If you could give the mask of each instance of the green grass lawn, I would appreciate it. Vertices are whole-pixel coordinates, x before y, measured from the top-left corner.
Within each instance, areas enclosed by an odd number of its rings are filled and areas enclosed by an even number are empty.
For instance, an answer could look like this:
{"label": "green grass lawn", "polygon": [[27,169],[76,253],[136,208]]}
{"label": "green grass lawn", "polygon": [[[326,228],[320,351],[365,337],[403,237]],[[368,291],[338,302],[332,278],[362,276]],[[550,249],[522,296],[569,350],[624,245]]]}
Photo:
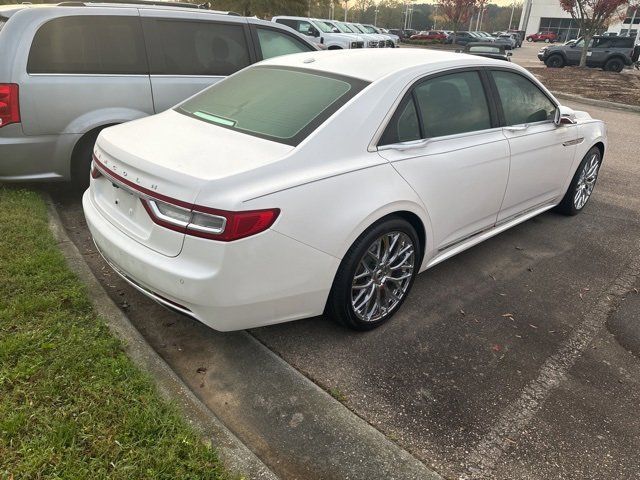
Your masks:
{"label": "green grass lawn", "polygon": [[227,478],[214,451],[203,443],[180,416],[176,408],[159,397],[150,378],[137,369],[123,352],[121,345],[93,311],[84,287],[69,270],[47,226],[46,205],[35,192],[0,187],[0,479],[172,479],[214,479]]}

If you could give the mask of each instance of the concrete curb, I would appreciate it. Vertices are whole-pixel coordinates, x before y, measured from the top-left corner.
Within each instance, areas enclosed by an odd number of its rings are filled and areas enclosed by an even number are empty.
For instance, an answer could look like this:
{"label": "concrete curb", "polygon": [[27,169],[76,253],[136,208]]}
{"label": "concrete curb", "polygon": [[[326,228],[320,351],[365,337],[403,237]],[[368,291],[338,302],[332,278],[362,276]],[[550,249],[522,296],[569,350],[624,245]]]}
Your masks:
{"label": "concrete curb", "polygon": [[559,99],[568,100],[598,107],[620,110],[637,113],[640,113],[640,106],[629,105],[620,103],[601,100],[592,99],[576,95],[552,91],[553,95]]}
{"label": "concrete curb", "polygon": [[[90,269],[83,256],[66,234],[52,201],[48,198],[51,226],[71,267],[86,284],[96,309],[105,319],[116,334],[127,341],[127,352],[137,364],[154,376],[160,390],[183,406],[186,417],[208,437],[212,438],[228,468],[247,473],[251,479],[282,479],[363,480],[382,478],[389,480],[442,480],[440,476],[415,457],[346,407],[246,332],[219,333],[197,322],[179,322],[172,330],[173,337],[187,356],[174,349],[168,349],[165,363],[110,298]],[[207,369],[205,376],[196,372],[195,365],[205,365]]]}
{"label": "concrete curb", "polygon": [[222,423],[195,395],[157,353],[151,347],[111,299],[91,271],[77,248],[67,235],[53,202],[48,194],[43,194],[49,215],[49,226],[70,268],[86,286],[95,311],[106,321],[111,332],[123,341],[126,354],[131,358],[136,365],[152,377],[161,395],[177,405],[188,422],[208,441],[215,447],[227,469],[246,478],[261,480],[279,480],[276,475],[231,432]]}

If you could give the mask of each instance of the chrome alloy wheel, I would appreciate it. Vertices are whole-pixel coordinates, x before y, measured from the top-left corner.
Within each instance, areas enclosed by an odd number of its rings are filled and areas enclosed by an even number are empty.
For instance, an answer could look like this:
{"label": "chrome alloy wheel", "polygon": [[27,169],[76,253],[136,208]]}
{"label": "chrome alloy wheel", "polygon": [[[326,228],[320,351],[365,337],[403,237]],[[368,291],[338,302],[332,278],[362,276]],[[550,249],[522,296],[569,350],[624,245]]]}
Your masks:
{"label": "chrome alloy wheel", "polygon": [[414,243],[408,235],[402,232],[393,231],[385,233],[374,241],[366,251],[356,268],[351,287],[351,305],[356,316],[361,320],[367,322],[377,321],[386,316],[398,306],[404,297],[411,282],[415,267],[416,256]]}
{"label": "chrome alloy wheel", "polygon": [[580,174],[576,188],[576,192],[574,196],[574,205],[577,211],[578,210],[582,209],[587,202],[594,188],[600,165],[598,154],[594,153],[585,164]]}

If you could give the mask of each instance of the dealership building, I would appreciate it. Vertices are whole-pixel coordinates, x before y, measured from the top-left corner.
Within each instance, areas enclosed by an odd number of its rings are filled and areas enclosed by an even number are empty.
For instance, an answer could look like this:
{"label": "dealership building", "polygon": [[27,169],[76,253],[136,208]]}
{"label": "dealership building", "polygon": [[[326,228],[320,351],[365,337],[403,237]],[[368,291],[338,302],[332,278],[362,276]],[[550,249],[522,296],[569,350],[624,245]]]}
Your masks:
{"label": "dealership building", "polygon": [[[522,12],[519,26],[519,30],[525,30],[527,35],[543,31],[545,32],[550,31],[556,33],[560,42],[579,37],[580,32],[575,20],[572,19],[570,14],[563,10],[560,4],[559,0],[525,0]],[[636,13],[636,17],[632,19],[633,13],[630,8],[627,12],[627,16],[624,21],[614,20],[605,32],[614,32],[620,35],[627,35],[630,25],[631,30],[630,35],[638,38],[638,32],[640,29],[640,10]],[[631,25],[633,19],[633,25]]]}

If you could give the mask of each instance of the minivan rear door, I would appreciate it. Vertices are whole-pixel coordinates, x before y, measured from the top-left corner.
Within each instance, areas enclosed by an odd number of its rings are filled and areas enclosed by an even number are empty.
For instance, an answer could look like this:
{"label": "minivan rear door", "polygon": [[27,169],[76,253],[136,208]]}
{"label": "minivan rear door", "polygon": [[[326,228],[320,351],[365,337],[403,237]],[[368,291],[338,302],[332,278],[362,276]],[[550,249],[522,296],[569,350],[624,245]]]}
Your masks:
{"label": "minivan rear door", "polygon": [[233,16],[214,16],[209,13],[172,11],[169,17],[167,10],[141,9],[140,13],[143,18],[143,25],[150,65],[150,74],[153,96],[153,102],[156,113],[169,109],[198,92],[243,68],[255,62],[255,54],[246,19]]}

